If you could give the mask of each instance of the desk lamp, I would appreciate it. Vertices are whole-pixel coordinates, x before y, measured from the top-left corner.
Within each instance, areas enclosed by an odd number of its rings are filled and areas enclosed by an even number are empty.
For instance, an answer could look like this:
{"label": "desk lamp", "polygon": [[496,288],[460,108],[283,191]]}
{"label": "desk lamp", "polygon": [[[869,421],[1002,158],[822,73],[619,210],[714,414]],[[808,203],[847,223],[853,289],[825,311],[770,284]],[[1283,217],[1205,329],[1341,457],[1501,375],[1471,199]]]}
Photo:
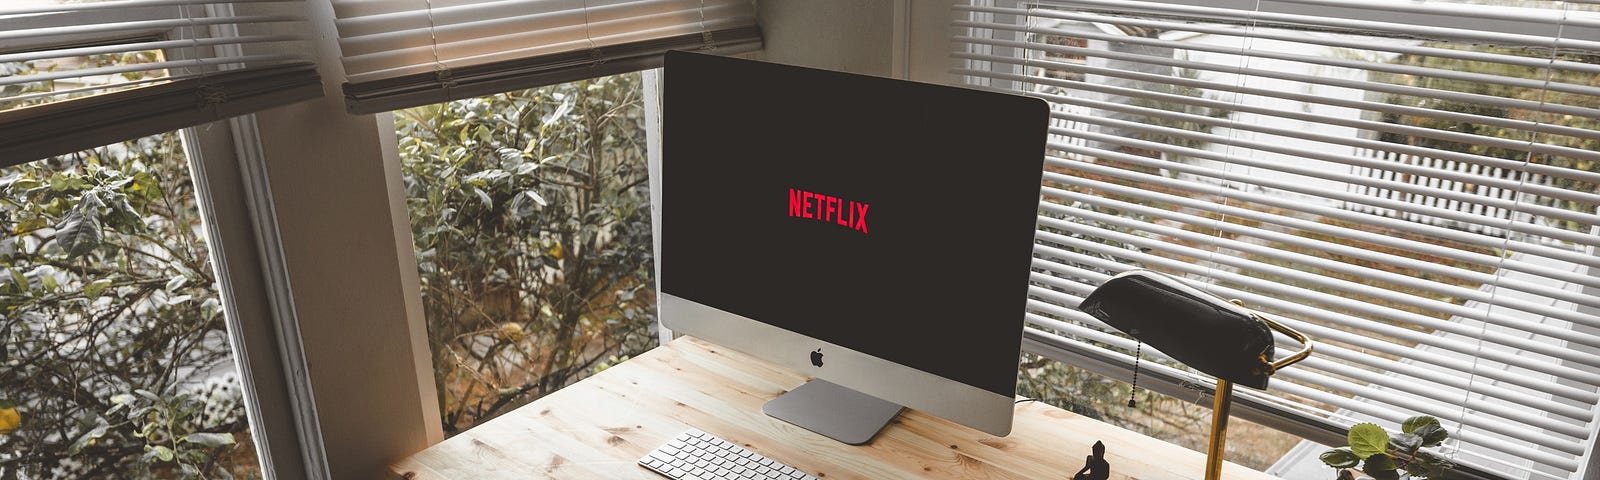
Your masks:
{"label": "desk lamp", "polygon": [[[1079,309],[1188,366],[1217,378],[1213,408],[1214,412],[1207,454],[1205,480],[1219,480],[1233,383],[1256,389],[1265,389],[1274,371],[1309,357],[1312,349],[1309,339],[1303,334],[1244,307],[1239,300],[1227,301],[1189,286],[1168,275],[1148,270],[1132,270],[1113,277],[1089,294],[1080,304]],[[1281,332],[1304,346],[1300,351],[1273,362],[1275,343],[1271,331]]]}

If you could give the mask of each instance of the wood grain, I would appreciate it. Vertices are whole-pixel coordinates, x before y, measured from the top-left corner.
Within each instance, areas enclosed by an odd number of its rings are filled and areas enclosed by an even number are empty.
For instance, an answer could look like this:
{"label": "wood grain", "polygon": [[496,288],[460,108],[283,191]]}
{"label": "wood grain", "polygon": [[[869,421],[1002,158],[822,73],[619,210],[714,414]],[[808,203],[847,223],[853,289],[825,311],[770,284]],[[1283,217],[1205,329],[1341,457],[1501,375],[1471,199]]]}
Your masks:
{"label": "wood grain", "polygon": [[[692,425],[824,479],[1069,479],[1082,465],[1096,439],[1105,442],[1113,479],[1201,479],[1205,459],[1203,454],[1036,402],[1018,404],[1012,435],[997,438],[917,411],[905,410],[867,446],[848,446],[762,414],[761,404],[810,379],[802,374],[686,336],[471,429],[391,465],[392,478],[425,480],[576,479],[664,479],[635,463],[638,458]],[[1223,479],[1264,480],[1277,478],[1230,463],[1224,466]]]}

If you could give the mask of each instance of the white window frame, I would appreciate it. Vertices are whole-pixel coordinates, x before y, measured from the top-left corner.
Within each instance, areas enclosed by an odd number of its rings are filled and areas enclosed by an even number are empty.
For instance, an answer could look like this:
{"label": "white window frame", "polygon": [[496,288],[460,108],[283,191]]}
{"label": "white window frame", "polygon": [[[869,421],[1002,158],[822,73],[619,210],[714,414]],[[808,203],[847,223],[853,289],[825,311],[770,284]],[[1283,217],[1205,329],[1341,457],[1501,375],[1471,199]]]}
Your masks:
{"label": "white window frame", "polygon": [[[960,84],[961,79],[948,72],[952,63],[950,39],[956,33],[952,23],[957,20],[953,7],[967,2],[959,0],[913,1],[897,1],[896,65],[903,65],[901,78],[940,84]],[[1332,421],[1235,395],[1233,415],[1323,444],[1342,445],[1345,441],[1345,427]],[[1120,362],[1083,353],[1057,345],[1047,336],[1028,328],[1024,340],[1025,351],[1084,368],[1123,381],[1130,381],[1126,367]],[[1184,399],[1206,406],[1211,402],[1209,386],[1194,386],[1185,378],[1148,371],[1140,371],[1140,385],[1154,391]],[[1337,15],[1358,19],[1369,12],[1354,7],[1346,9],[1321,9],[1297,3],[1293,0],[1260,2],[1264,10],[1287,13]],[[1586,448],[1587,454],[1574,478],[1600,479],[1600,422],[1595,423]],[[1437,27],[1485,29],[1483,24],[1462,25],[1460,19],[1434,17],[1421,12],[1402,14],[1415,23]],[[1248,10],[1258,4],[1256,0],[1151,0],[1167,4],[1213,7],[1226,5]],[[1508,19],[1494,21],[1499,31],[1547,33],[1526,22]],[[1600,29],[1569,26],[1565,36],[1585,35],[1589,38],[1600,38]],[[990,0],[996,6],[1021,3],[1017,0]],[[1600,289],[1586,288],[1585,294],[1600,295]],[[1588,255],[1600,255],[1600,249],[1590,248]],[[1591,407],[1600,412],[1599,405]]]}

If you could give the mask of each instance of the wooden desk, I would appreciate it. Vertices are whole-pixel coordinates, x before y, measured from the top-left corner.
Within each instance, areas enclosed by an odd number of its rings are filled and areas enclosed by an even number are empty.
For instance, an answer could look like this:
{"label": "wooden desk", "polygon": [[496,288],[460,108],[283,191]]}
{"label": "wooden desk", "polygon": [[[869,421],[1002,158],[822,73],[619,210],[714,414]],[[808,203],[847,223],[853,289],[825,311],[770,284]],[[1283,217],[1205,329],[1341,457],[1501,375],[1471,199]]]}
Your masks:
{"label": "wooden desk", "polygon": [[[598,479],[662,479],[634,462],[637,458],[691,426],[743,445],[776,460],[826,479],[1068,479],[1080,468],[1096,439],[1105,442],[1113,479],[1201,479],[1204,455],[1034,401],[1017,405],[1014,433],[1000,439],[915,411],[906,410],[867,446],[847,446],[762,414],[761,404],[809,379],[802,374],[686,336],[471,429],[392,465],[394,478],[479,480],[553,478]],[[1227,480],[1267,480],[1275,477],[1229,463],[1222,474]]]}

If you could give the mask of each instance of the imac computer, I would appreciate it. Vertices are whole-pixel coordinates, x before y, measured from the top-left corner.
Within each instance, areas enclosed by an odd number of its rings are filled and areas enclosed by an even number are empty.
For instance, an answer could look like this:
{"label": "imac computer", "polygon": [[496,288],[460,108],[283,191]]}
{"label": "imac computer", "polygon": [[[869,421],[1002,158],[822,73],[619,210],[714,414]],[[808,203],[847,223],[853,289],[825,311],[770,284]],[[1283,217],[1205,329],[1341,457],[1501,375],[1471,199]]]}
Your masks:
{"label": "imac computer", "polygon": [[1001,437],[1010,433],[1048,117],[1047,104],[1036,98],[692,53],[670,52],[663,69],[659,245],[661,322],[668,328],[801,371],[815,379],[778,397],[763,407],[768,414],[850,444],[867,443],[904,405]]}

